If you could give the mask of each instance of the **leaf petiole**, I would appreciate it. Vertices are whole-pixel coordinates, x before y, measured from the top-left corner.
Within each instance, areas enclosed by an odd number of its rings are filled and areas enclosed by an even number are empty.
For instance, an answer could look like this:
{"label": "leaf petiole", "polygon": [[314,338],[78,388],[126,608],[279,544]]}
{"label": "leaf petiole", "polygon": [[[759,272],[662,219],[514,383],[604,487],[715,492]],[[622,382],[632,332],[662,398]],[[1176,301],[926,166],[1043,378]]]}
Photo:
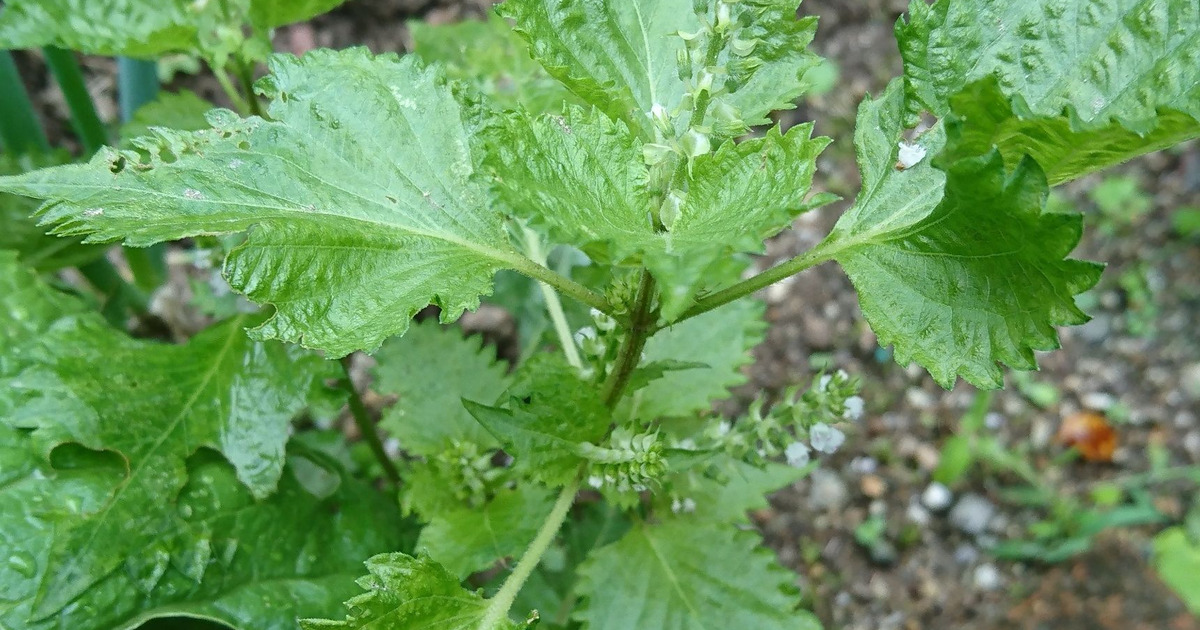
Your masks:
{"label": "leaf petiole", "polygon": [[783,263],[772,267],[750,278],[704,297],[698,300],[675,320],[658,326],[654,332],[715,309],[753,293],[786,278],[831,260],[838,249],[819,246]]}
{"label": "leaf petiole", "polygon": [[547,267],[524,256],[514,255],[503,260],[515,270],[533,279],[548,284],[559,292],[600,311],[624,324],[630,321],[624,315],[618,314],[602,295],[575,281],[555,272]]}

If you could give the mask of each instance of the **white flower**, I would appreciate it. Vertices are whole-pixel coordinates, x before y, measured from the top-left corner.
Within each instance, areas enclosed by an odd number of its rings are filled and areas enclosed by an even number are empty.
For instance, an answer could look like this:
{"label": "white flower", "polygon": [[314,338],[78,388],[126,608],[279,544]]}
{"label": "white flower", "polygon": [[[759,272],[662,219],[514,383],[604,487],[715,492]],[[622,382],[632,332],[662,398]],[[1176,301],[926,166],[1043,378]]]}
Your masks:
{"label": "white flower", "polygon": [[728,435],[730,432],[732,427],[730,422],[726,420],[722,420],[716,427],[716,431],[717,435],[722,437]]}
{"label": "white flower", "polygon": [[801,468],[807,465],[810,459],[810,450],[808,446],[800,442],[793,442],[786,447],[784,452],[786,460],[789,465],[797,468]]}
{"label": "white flower", "polygon": [[834,427],[819,422],[810,429],[810,441],[814,449],[823,453],[830,454],[835,453],[845,441],[845,436],[841,431]]}
{"label": "white flower", "polygon": [[587,484],[591,487],[597,489],[601,489],[604,485],[604,480],[601,476],[597,475],[590,475],[587,480]]}
{"label": "white flower", "polygon": [[595,308],[590,309],[590,314],[597,327],[600,331],[609,332],[615,329],[617,324],[616,320]]}
{"label": "white flower", "polygon": [[595,340],[597,336],[596,330],[591,326],[579,329],[574,335],[574,340],[577,344],[582,346],[586,340]]}
{"label": "white flower", "polygon": [[864,400],[859,396],[851,396],[845,400],[844,406],[845,406],[844,416],[848,419],[853,421],[861,418],[864,410]]}
{"label": "white flower", "polygon": [[905,169],[910,168],[920,162],[926,156],[927,150],[918,144],[911,144],[901,141],[899,145],[898,163]]}

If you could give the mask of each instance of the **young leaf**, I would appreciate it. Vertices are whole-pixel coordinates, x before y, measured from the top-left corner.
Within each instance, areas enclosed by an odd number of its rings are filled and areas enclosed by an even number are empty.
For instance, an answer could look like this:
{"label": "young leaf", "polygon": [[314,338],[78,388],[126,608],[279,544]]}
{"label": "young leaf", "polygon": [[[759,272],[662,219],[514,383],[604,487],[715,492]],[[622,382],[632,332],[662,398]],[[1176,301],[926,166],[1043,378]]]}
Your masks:
{"label": "young leaf", "polygon": [[191,0],[8,0],[0,13],[0,43],[5,48],[31,48],[51,45],[92,54],[153,58],[169,52],[205,52],[221,31],[239,32],[244,24],[260,31],[307,19],[336,7],[345,0],[226,0],[219,2],[198,2]]}
{"label": "young leaf", "polygon": [[685,417],[709,410],[713,401],[727,397],[729,389],[747,381],[740,368],[752,361],[751,349],[762,341],[766,326],[762,319],[763,304],[756,300],[740,300],[662,330],[649,339],[646,345],[644,363],[649,364],[659,361],[681,361],[704,364],[705,367],[669,371],[629,396],[628,412],[644,422],[673,417]]}
{"label": "young leaf", "polygon": [[504,409],[464,400],[464,404],[475,419],[497,438],[517,464],[548,485],[564,485],[571,482],[585,458],[578,447],[585,442],[596,444],[605,436],[612,419],[595,387],[581,379],[575,369],[553,355],[539,355],[524,365],[509,393],[508,408]]}
{"label": "young leaf", "polygon": [[758,535],[726,525],[704,524],[675,520],[657,524],[637,524],[618,542],[595,551],[580,570],[583,577],[578,590],[584,600],[576,616],[586,630],[625,630],[631,628],[654,628],[658,630],[694,630],[700,628],[753,628],[757,630],[820,630],[820,625],[810,612],[798,611],[792,574],[775,562],[768,551],[760,547]]}
{"label": "young leaf", "polygon": [[[994,388],[1003,385],[999,361],[1019,369],[1036,369],[1034,351],[1057,348],[1055,325],[1080,324],[1088,319],[1075,305],[1074,296],[1096,284],[1101,266],[1065,258],[1078,242],[1082,228],[1079,215],[1045,213],[1046,180],[1035,163],[1027,159],[1009,174],[998,154],[958,162],[945,173],[924,160],[902,170],[895,167],[905,101],[899,82],[893,82],[881,97],[860,106],[855,139],[865,186],[854,206],[839,221],[816,254],[837,259],[858,290],[862,311],[883,344],[893,344],[898,362],[916,360],[947,388],[960,376],[977,386]],[[945,136],[939,124],[916,141],[932,156],[944,146]]]}
{"label": "young leaf", "polygon": [[375,388],[378,392],[398,394],[400,398],[394,406],[386,410],[380,426],[400,440],[401,446],[412,453],[425,456],[435,455],[457,441],[474,443],[483,447],[496,446],[495,439],[463,407],[463,399],[494,403],[509,385],[505,365],[496,360],[494,349],[483,346],[481,336],[463,337],[461,331],[429,322],[414,326],[402,337],[389,339],[374,356],[377,360]]}
{"label": "young leaf", "polygon": [[459,579],[428,557],[413,557],[398,552],[371,557],[366,563],[370,575],[360,579],[359,584],[366,592],[346,601],[350,614],[343,620],[302,619],[301,626],[306,630],[325,630],[330,629],[363,630],[382,628],[411,630],[518,630],[521,626],[506,619],[489,629],[481,626],[488,603],[476,593],[468,592],[459,585]]}
{"label": "young leaf", "polygon": [[528,546],[551,511],[556,496],[543,487],[523,483],[515,489],[503,491],[481,508],[464,508],[437,514],[423,530],[417,543],[417,550],[426,553],[453,574],[463,578],[494,565],[497,560],[519,555]]}
{"label": "young leaf", "polygon": [[547,75],[544,69],[530,57],[528,46],[516,34],[504,19],[493,13],[486,21],[466,20],[458,23],[435,25],[416,20],[407,23],[413,42],[413,53],[428,62],[441,64],[449,78],[469,83],[496,105],[511,108],[520,105],[533,112],[559,111],[565,102],[574,99],[561,83]]}
{"label": "young leaf", "polygon": [[829,142],[825,138],[811,138],[812,124],[797,125],[784,134],[774,127],[763,137],[739,143],[728,141],[713,153],[697,157],[682,190],[670,192],[682,199],[665,230],[653,220],[662,196],[653,194],[646,183],[650,176],[642,158],[642,142],[620,122],[614,122],[594,111],[571,108],[562,116],[514,114],[495,127],[487,161],[496,169],[498,194],[513,210],[549,227],[554,238],[594,252],[598,243],[604,258],[620,261],[638,257],[663,286],[662,316],[670,321],[688,307],[708,268],[736,252],[759,252],[763,241],[787,227],[797,215],[813,206],[806,201],[818,155]]}
{"label": "young leaf", "polygon": [[1052,185],[1200,135],[1200,7],[1194,0],[1029,0],[1021,3],[1002,0],[972,0],[961,2],[942,1],[934,3],[912,2],[908,22],[898,22],[896,32],[904,58],[906,91],[913,100],[909,109],[926,108],[938,117],[951,115],[951,139],[964,143],[956,152],[982,156],[996,145],[1012,169],[1026,152],[1038,161]]}
{"label": "young leaf", "polygon": [[[32,216],[37,207],[36,203],[15,195],[0,193],[0,250],[11,250],[17,253],[23,264],[44,272],[52,271],[89,262],[103,255],[105,247],[81,244],[79,238],[62,238],[47,234],[45,228],[38,226]],[[36,169],[63,164],[70,160],[66,153],[54,153],[47,155],[29,155],[17,156],[0,153],[0,176],[16,175]]]}
{"label": "young leaf", "polygon": [[[689,86],[679,75],[679,55],[685,51],[685,41],[675,33],[696,33],[702,28],[693,0],[601,0],[586,2],[563,2],[556,0],[511,0],[500,6],[501,14],[516,21],[516,30],[530,42],[532,53],[545,68],[582,99],[600,108],[610,117],[631,123],[640,134],[652,138],[648,116],[656,104],[670,112],[683,105]],[[766,124],[769,111],[788,108],[805,89],[801,76],[820,61],[805,49],[815,33],[816,18],[796,19],[797,1],[770,0],[734,8],[755,13],[745,41],[756,41],[753,53],[760,64],[744,85],[726,97],[748,125]],[[723,66],[729,63],[732,52],[722,49],[713,66]]]}
{"label": "young leaf", "polygon": [[[257,337],[288,339],[339,357],[357,349],[375,349],[385,337],[404,332],[414,312],[433,301],[442,307],[445,322],[478,305],[498,268],[532,264],[509,246],[499,211],[490,210],[485,189],[476,182],[469,145],[474,129],[440,77],[410,57],[372,56],[362,48],[342,51],[313,51],[301,59],[278,55],[271,60],[272,76],[259,84],[270,98],[269,120],[240,118],[219,109],[208,114],[214,129],[188,133],[159,130],[138,146],[152,154],[144,163],[138,153],[103,150],[87,165],[63,167],[0,180],[0,189],[50,200],[42,209],[43,221],[57,225],[61,234],[88,234],[91,240],[123,239],[135,247],[190,236],[250,230],[246,243],[230,254],[225,270],[231,285],[255,301],[275,304],[275,315],[254,332]],[[355,98],[343,95],[352,86]]]}
{"label": "young leaf", "polygon": [[[305,406],[310,384],[322,372],[323,363],[315,357],[280,345],[250,342],[242,329],[246,322],[242,317],[205,331],[183,347],[136,341],[107,327],[96,313],[66,316],[56,322],[29,322],[29,311],[58,319],[52,308],[63,300],[14,263],[11,254],[0,258],[0,275],[17,277],[18,291],[0,296],[0,329],[14,331],[1,335],[17,340],[0,352],[0,418],[11,427],[34,429],[33,437],[46,453],[64,442],[119,453],[128,467],[128,477],[117,494],[93,517],[55,539],[34,612],[40,617],[59,610],[134,553],[162,542],[161,523],[175,514],[169,500],[187,483],[184,461],[200,448],[219,449],[236,468],[238,478],[257,499],[271,494],[280,478],[290,419]],[[48,330],[35,338],[20,334],[33,326]]]}
{"label": "young leaf", "polygon": [[[0,543],[9,561],[0,564],[0,627],[33,630],[133,630],[152,618],[182,616],[211,620],[238,630],[283,630],[295,627],[296,615],[335,615],[342,601],[351,595],[362,558],[400,545],[395,504],[358,482],[344,477],[333,495],[321,500],[304,491],[287,468],[275,496],[258,502],[238,480],[231,466],[210,450],[189,458],[186,484],[166,501],[171,507],[153,522],[138,521],[143,526],[156,528],[158,540],[151,546],[129,549],[113,569],[95,574],[95,583],[57,613],[35,608],[39,589],[50,571],[55,540],[90,520],[102,517],[106,505],[125,488],[127,469],[115,455],[60,446],[49,462],[27,432],[0,426]],[[107,546],[134,530],[126,530],[116,537],[103,539]]]}

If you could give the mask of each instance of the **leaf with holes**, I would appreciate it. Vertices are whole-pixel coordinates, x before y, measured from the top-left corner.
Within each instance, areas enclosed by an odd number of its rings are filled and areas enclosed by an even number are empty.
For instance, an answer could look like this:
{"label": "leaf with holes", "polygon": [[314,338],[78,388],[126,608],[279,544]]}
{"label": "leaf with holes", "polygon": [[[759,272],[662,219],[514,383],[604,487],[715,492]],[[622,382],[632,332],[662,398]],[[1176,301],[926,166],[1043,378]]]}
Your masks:
{"label": "leaf with holes", "polygon": [[[111,329],[94,313],[58,315],[54,305],[63,300],[6,256],[0,262],[4,277],[14,277],[19,290],[6,293],[0,302],[0,325],[16,343],[5,346],[0,357],[0,419],[11,428],[31,429],[34,443],[47,455],[60,444],[73,443],[95,450],[109,450],[120,455],[128,474],[116,493],[89,518],[54,539],[33,610],[38,619],[62,609],[137,552],[165,542],[177,513],[171,501],[188,481],[184,462],[200,448],[216,449],[225,455],[252,496],[262,499],[274,491],[282,472],[290,419],[305,407],[311,382],[324,374],[324,364],[312,355],[274,343],[252,342],[242,328],[252,320],[241,317],[207,330],[182,347],[134,340]],[[30,309],[49,319],[30,322]],[[26,334],[31,326],[46,332],[36,336]]]}
{"label": "leaf with holes", "polygon": [[169,52],[210,52],[226,43],[224,39],[241,37],[240,30],[244,25],[262,32],[282,25],[305,20],[332,9],[346,0],[230,0],[197,2],[193,0],[9,0],[0,11],[0,42],[3,48],[31,48],[51,45],[92,54],[153,58]]}
{"label": "leaf with holes", "polygon": [[[288,630],[294,628],[296,615],[336,615],[343,600],[352,595],[363,558],[401,545],[394,502],[357,481],[343,477],[334,494],[320,499],[302,489],[291,466],[285,469],[276,493],[266,500],[257,500],[238,479],[235,470],[214,451],[201,451],[187,461],[186,482],[177,493],[160,501],[170,507],[138,526],[155,527],[153,544],[126,549],[115,568],[96,574],[94,583],[54,614],[37,595],[53,569],[55,543],[101,515],[129,483],[127,467],[116,454],[84,450],[73,445],[59,447],[48,461],[29,432],[0,424],[0,542],[9,561],[0,564],[0,627],[33,630],[132,630],[157,617],[186,617],[209,620],[237,630]],[[105,545],[118,545],[125,533],[104,540]],[[298,453],[288,459],[302,462]]]}
{"label": "leaf with holes", "polygon": [[[441,305],[443,321],[453,320],[491,289],[491,278],[499,268],[533,265],[509,245],[499,212],[489,208],[486,191],[474,176],[471,116],[456,101],[435,70],[422,67],[413,57],[373,56],[361,49],[313,52],[300,59],[279,55],[271,61],[272,76],[260,84],[270,96],[269,119],[240,119],[224,109],[208,114],[214,128],[189,134],[159,129],[137,145],[151,155],[103,150],[87,165],[62,167],[0,180],[0,189],[48,200],[40,216],[63,234],[86,234],[92,242],[120,239],[136,247],[189,236],[249,231],[248,239],[227,259],[225,272],[230,284],[253,300],[275,305],[275,315],[253,333],[258,338],[281,338],[341,356],[357,349],[374,349],[388,336],[404,332],[413,313],[431,302]],[[346,89],[354,89],[355,99],[343,98]]]}

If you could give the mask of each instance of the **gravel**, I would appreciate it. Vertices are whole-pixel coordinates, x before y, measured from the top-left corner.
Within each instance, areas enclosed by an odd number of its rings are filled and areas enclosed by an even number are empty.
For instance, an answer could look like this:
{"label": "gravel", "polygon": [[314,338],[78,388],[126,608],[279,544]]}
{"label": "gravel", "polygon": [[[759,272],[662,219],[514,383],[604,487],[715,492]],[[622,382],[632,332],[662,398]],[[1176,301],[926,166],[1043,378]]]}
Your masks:
{"label": "gravel", "polygon": [[989,500],[979,494],[966,494],[959,499],[950,512],[949,519],[953,526],[963,532],[973,536],[978,536],[986,532],[997,511],[996,506]]}

